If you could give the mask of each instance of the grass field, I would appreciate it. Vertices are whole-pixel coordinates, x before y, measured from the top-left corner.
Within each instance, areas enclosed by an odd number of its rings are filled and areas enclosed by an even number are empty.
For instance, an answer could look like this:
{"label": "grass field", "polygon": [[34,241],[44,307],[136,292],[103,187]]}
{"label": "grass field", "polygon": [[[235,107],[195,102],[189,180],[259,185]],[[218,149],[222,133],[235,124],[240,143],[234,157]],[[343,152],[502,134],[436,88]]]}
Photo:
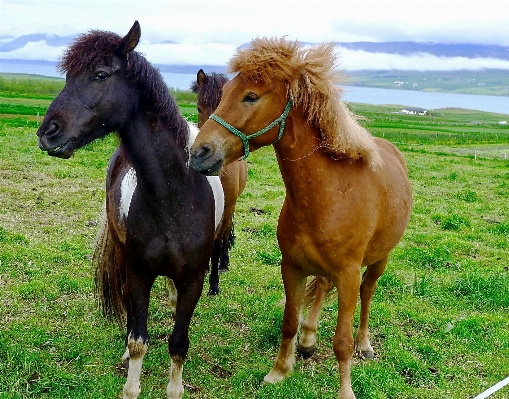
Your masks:
{"label": "grass field", "polygon": [[362,71],[354,71],[350,72],[349,84],[356,86],[361,86],[396,89],[413,90],[431,92],[443,92],[463,94],[488,95],[509,96],[509,75],[506,70],[487,69],[473,71],[465,70],[441,71],[406,71],[402,70],[390,71],[374,71],[370,70]]}
{"label": "grass field", "polygon": [[[386,272],[381,278],[372,304],[371,329],[376,358],[370,362],[354,356],[352,371],[353,387],[358,399],[470,399],[509,375],[509,161],[498,155],[509,151],[509,128],[497,125],[501,115],[446,109],[443,116],[402,116],[389,107],[349,104],[372,134],[394,141],[406,156],[414,194],[413,213],[405,236],[393,252]],[[120,365],[125,333],[102,318],[93,294],[93,274],[90,259],[103,205],[106,163],[118,142],[114,135],[79,150],[69,161],[48,157],[36,147],[37,112],[42,116],[52,97],[31,86],[24,95],[0,92],[0,398],[120,398],[126,374]],[[248,184],[238,203],[236,215],[236,245],[231,254],[231,271],[221,277],[221,294],[213,299],[203,295],[193,317],[190,334],[191,345],[184,369],[185,398],[277,398],[286,399],[337,398],[338,372],[331,344],[337,313],[336,300],[325,306],[320,320],[318,350],[312,359],[296,362],[293,374],[280,385],[260,385],[264,375],[269,371],[278,349],[283,309],[276,304],[284,296],[279,270],[280,253],[276,241],[276,223],[285,192],[272,149],[267,147],[250,155]],[[141,398],[163,398],[169,371],[167,340],[172,324],[163,278],[154,287],[150,308],[149,331],[152,340],[144,364]],[[182,113],[196,118],[193,104],[182,101]],[[509,399],[508,386],[489,398]],[[481,151],[475,160],[472,149]]]}

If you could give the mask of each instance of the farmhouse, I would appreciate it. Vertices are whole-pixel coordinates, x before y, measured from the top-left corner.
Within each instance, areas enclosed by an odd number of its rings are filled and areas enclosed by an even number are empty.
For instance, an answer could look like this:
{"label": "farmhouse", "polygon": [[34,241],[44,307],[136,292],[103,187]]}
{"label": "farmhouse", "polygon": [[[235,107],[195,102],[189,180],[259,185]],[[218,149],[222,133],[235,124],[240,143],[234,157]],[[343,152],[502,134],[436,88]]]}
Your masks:
{"label": "farmhouse", "polygon": [[400,111],[400,112],[404,114],[415,115],[427,115],[427,110],[422,108],[408,107],[405,108]]}

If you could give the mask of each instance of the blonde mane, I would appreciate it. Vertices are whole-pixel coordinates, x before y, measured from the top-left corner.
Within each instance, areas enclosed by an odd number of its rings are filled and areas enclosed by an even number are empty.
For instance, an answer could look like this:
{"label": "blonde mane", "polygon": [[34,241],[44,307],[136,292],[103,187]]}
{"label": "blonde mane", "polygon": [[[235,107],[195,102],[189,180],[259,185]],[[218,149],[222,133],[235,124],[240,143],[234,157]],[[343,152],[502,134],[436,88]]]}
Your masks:
{"label": "blonde mane", "polygon": [[307,120],[309,124],[318,128],[321,133],[323,147],[328,151],[334,154],[347,156],[353,160],[361,158],[367,162],[371,167],[376,168],[383,162],[379,154],[373,138],[357,121],[357,117],[340,101],[341,90],[336,84],[341,82],[342,74],[337,68],[337,56],[334,52],[334,44],[324,44],[313,47],[304,48],[297,42],[291,42],[281,38],[258,38],[253,40],[248,48],[239,49],[229,62],[229,70],[233,73],[239,73],[248,81],[269,83],[273,80],[280,80],[286,83],[288,95],[292,100],[296,108],[300,109],[308,115]]}

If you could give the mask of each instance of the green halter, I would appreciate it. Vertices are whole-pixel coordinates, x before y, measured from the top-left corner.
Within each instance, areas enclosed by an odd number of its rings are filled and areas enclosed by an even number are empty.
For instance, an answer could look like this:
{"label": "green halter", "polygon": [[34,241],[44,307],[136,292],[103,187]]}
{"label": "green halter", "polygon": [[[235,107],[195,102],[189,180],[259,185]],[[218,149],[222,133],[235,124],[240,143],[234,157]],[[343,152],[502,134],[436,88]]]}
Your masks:
{"label": "green halter", "polygon": [[280,139],[284,131],[286,119],[290,111],[292,104],[292,100],[289,100],[281,116],[264,128],[248,136],[247,136],[239,130],[234,127],[218,116],[212,113],[209,118],[215,121],[237,136],[242,140],[244,148],[245,154],[243,160],[247,158],[249,154],[249,139],[257,137],[265,133],[271,129],[279,123],[280,123],[279,133],[277,139],[272,143],[274,144]]}

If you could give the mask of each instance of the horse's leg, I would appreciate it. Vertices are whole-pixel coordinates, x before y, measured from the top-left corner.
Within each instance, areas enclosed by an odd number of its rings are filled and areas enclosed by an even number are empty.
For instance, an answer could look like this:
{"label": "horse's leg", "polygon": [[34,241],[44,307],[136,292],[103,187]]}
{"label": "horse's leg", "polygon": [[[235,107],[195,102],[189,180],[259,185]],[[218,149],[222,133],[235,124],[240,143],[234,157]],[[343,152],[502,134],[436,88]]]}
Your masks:
{"label": "horse's leg", "polygon": [[222,241],[222,237],[218,236],[214,241],[213,249],[211,257],[211,268],[209,278],[209,288],[208,295],[211,296],[218,295],[220,291],[219,286],[219,277],[218,266],[221,253]]}
{"label": "horse's leg", "polygon": [[132,312],[129,305],[129,301],[125,301],[125,306],[127,315],[126,320],[127,318],[127,331],[125,341],[125,351],[122,357],[122,365],[125,369],[129,369],[129,360],[130,360],[128,344],[129,335],[131,331],[133,325]]}
{"label": "horse's leg", "polygon": [[336,329],[333,341],[333,349],[339,366],[340,388],[338,399],[356,399],[351,387],[351,359],[354,351],[353,326],[353,321],[360,285],[360,266],[354,265],[342,269],[337,276],[333,276],[333,280],[338,292],[338,316]]}
{"label": "horse's leg", "polygon": [[272,370],[264,377],[264,381],[270,383],[274,383],[282,380],[291,373],[295,357],[295,344],[300,318],[302,303],[305,293],[306,277],[301,274],[290,264],[283,258],[281,269],[286,298],[282,329],[282,338],[279,351]]}
{"label": "horse's leg", "polygon": [[177,290],[174,283],[172,279],[168,278],[166,278],[167,285],[168,291],[168,296],[170,308],[174,315],[176,311],[177,296],[178,298]]}
{"label": "horse's leg", "polygon": [[234,241],[233,215],[232,213],[231,220],[226,224],[222,239],[222,244],[220,260],[219,265],[219,273],[226,273],[229,269],[229,250]]}
{"label": "horse's leg", "polygon": [[127,286],[129,301],[128,301],[131,312],[132,321],[130,330],[128,334],[127,345],[129,353],[129,366],[127,380],[123,390],[123,399],[137,399],[141,391],[140,380],[143,358],[148,349],[148,336],[147,325],[149,298],[152,285],[154,280],[145,276],[139,275],[131,269],[128,273],[126,286]]}
{"label": "horse's leg", "polygon": [[198,277],[193,275],[193,279],[177,286],[178,295],[176,317],[174,328],[172,333],[169,338],[168,345],[171,358],[170,377],[166,391],[167,399],[181,399],[184,392],[182,381],[183,364],[189,348],[189,338],[188,336],[190,321],[197,303],[200,297],[203,287],[204,276]]}
{"label": "horse's leg", "polygon": [[316,291],[314,300],[307,316],[302,326],[302,331],[297,350],[304,359],[311,357],[315,351],[316,347],[316,339],[318,319],[323,303],[332,284],[330,280],[323,277],[316,276]]}
{"label": "horse's leg", "polygon": [[381,276],[385,269],[388,260],[388,256],[371,265],[369,265],[363,275],[362,282],[360,288],[361,307],[359,327],[356,336],[356,348],[357,352],[361,353],[364,357],[372,359],[374,356],[374,351],[370,343],[370,337],[368,323],[371,300],[376,287],[377,279]]}

